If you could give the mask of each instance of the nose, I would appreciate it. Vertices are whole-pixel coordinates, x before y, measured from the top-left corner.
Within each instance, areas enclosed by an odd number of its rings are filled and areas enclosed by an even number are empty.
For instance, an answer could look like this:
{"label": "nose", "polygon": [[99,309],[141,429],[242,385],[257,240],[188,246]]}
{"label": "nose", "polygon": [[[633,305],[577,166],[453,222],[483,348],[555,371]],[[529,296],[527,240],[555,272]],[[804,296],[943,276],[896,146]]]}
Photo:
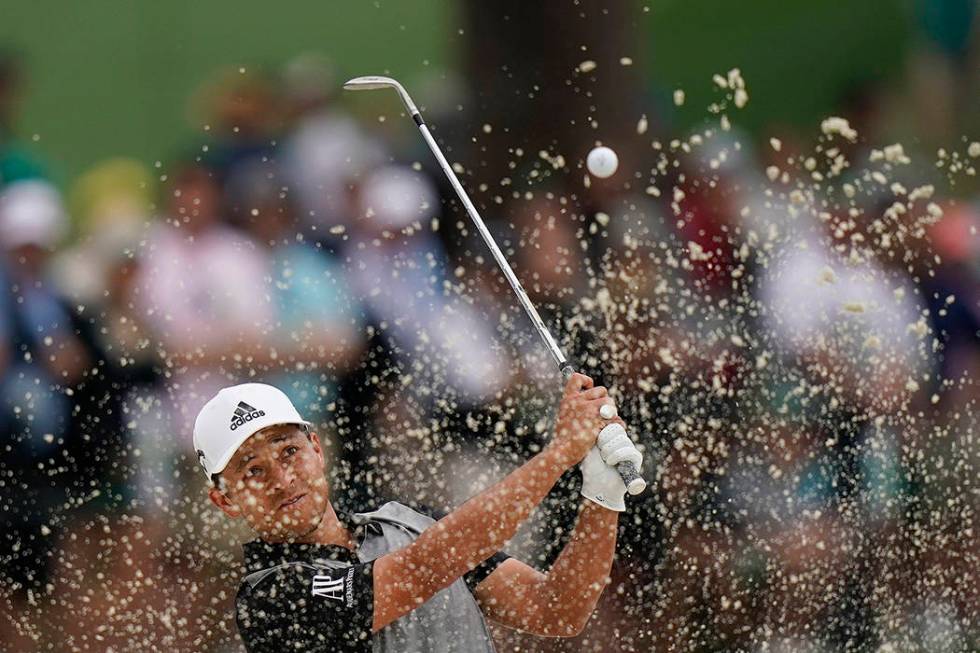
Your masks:
{"label": "nose", "polygon": [[294,474],[290,466],[275,464],[270,471],[269,484],[271,490],[276,491],[282,491],[290,487],[294,478]]}

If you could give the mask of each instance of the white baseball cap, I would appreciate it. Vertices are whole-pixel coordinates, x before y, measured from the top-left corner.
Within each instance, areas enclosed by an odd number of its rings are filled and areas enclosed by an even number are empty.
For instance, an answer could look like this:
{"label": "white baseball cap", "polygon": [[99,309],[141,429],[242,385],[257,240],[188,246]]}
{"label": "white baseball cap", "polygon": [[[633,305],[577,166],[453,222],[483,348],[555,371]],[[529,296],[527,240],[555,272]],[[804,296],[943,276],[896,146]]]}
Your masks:
{"label": "white baseball cap", "polygon": [[12,249],[25,245],[33,244],[48,248],[52,248],[57,245],[68,229],[68,217],[65,211],[60,194],[54,186],[42,180],[26,180],[13,183],[6,187],[0,195],[0,244],[7,248]]}
{"label": "white baseball cap", "polygon": [[303,419],[285,393],[270,385],[259,383],[247,383],[224,388],[205,404],[196,418],[193,434],[193,443],[200,462],[208,478],[224,469],[237,450],[250,436],[267,427],[282,424],[296,424],[308,427],[312,425]]}

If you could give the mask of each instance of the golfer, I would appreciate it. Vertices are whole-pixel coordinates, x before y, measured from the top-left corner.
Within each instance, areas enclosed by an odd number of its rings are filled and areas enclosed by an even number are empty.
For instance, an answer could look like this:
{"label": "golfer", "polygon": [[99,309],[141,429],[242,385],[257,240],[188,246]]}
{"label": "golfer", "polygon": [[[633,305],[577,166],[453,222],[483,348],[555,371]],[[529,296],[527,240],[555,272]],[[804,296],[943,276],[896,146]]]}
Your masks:
{"label": "golfer", "polygon": [[[612,421],[625,427],[620,418],[602,419],[599,408],[611,402],[604,387],[594,387],[591,378],[577,373],[569,379],[561,399],[553,437],[549,444],[521,467],[437,521],[396,502],[387,503],[374,512],[340,515],[331,506],[320,440],[281,390],[254,382],[223,389],[202,408],[192,435],[200,461],[212,483],[208,496],[228,517],[245,519],[259,538],[244,545],[245,571],[236,599],[236,617],[241,636],[248,651],[352,651],[476,653],[495,650],[484,619],[546,637],[572,637],[583,629],[606,583],[614,555],[618,513],[624,509],[625,486],[613,466],[624,459],[640,468],[643,458],[621,428],[607,429],[597,443],[597,434]],[[565,470],[579,464],[583,475],[583,501],[573,534],[558,558],[546,574],[500,551]]]}

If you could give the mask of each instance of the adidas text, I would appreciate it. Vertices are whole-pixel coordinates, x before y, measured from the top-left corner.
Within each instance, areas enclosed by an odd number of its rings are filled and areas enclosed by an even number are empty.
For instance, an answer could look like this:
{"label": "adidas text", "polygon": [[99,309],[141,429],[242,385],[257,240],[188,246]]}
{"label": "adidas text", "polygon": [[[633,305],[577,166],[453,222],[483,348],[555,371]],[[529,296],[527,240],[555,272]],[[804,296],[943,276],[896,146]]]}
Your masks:
{"label": "adidas text", "polygon": [[232,432],[245,423],[261,417],[265,415],[265,411],[260,410],[249,412],[242,415],[237,415],[231,420],[230,429]]}

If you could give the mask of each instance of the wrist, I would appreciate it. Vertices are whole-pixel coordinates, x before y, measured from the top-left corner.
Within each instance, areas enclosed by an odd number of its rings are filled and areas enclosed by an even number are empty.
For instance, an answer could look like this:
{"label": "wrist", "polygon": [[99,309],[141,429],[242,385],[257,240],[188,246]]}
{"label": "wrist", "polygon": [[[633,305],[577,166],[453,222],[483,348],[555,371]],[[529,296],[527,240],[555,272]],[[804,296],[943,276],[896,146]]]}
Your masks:
{"label": "wrist", "polygon": [[560,445],[553,442],[547,445],[537,456],[550,470],[556,473],[556,478],[575,465],[575,461],[571,461],[571,457],[567,451]]}
{"label": "wrist", "polygon": [[593,514],[600,515],[617,520],[621,511],[615,509],[606,504],[601,503],[590,497],[582,495],[582,500],[580,506],[580,513],[585,514]]}

